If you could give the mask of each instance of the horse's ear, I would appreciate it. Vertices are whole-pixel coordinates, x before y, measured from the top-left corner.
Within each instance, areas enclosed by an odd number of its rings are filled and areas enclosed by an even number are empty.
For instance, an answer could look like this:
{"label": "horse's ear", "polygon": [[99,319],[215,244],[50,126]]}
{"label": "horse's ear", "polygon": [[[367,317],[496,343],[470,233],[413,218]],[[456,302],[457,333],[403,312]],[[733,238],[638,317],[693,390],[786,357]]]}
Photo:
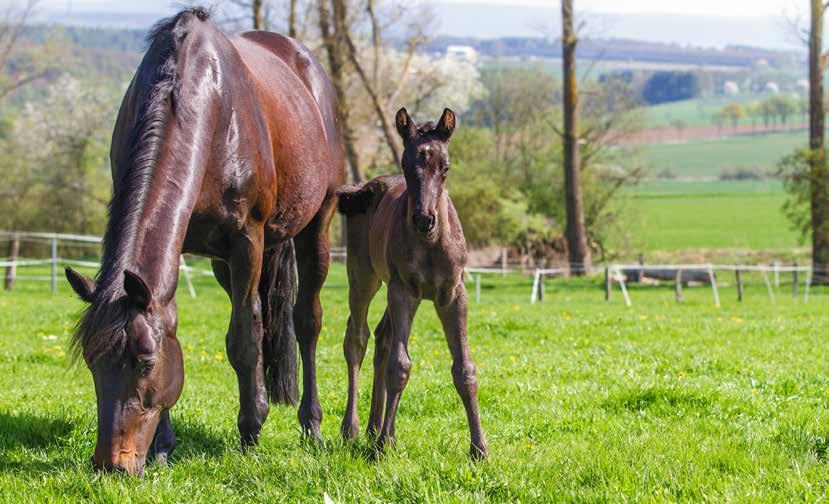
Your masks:
{"label": "horse's ear", "polygon": [[152,296],[149,288],[145,281],[137,274],[128,270],[124,270],[124,288],[128,298],[136,307],[143,311],[147,309],[151,302]]}
{"label": "horse's ear", "polygon": [[416,134],[416,127],[409,114],[405,108],[401,108],[396,115],[396,125],[398,133],[403,139],[405,141],[412,139]]}
{"label": "horse's ear", "polygon": [[446,140],[450,139],[454,132],[456,127],[456,114],[450,109],[446,107],[436,127],[436,132]]}
{"label": "horse's ear", "polygon": [[77,272],[69,267],[65,267],[65,275],[70,285],[82,300],[91,303],[97,286],[95,281]]}

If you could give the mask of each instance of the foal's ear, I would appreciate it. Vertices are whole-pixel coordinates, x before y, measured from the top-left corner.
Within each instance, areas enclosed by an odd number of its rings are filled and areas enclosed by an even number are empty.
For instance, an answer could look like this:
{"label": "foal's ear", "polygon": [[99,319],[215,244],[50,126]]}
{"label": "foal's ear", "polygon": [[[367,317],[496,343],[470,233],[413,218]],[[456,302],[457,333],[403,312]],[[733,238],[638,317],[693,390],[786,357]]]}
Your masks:
{"label": "foal's ear", "polygon": [[128,270],[124,270],[124,286],[128,299],[138,308],[143,311],[147,309],[151,303],[152,297],[149,287],[143,279],[137,274]]}
{"label": "foal's ear", "polygon": [[70,285],[82,300],[91,303],[97,286],[95,281],[77,272],[69,267],[65,267],[65,274]]}
{"label": "foal's ear", "polygon": [[404,141],[409,140],[415,137],[417,130],[415,125],[409,114],[405,108],[401,108],[396,115],[396,123],[397,131]]}
{"label": "foal's ear", "polygon": [[436,132],[446,140],[450,139],[454,132],[456,127],[456,117],[454,112],[450,109],[446,107],[436,127]]}

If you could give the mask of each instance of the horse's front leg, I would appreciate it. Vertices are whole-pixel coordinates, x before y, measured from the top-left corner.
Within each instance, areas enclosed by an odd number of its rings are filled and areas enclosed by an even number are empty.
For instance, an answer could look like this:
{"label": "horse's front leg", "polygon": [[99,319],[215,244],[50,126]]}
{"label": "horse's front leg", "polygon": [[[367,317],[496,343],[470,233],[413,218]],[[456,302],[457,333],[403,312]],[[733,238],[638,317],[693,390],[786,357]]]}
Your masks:
{"label": "horse's front leg", "polygon": [[258,286],[263,255],[263,244],[261,230],[238,240],[234,246],[228,263],[232,309],[230,326],[226,340],[226,347],[229,360],[236,373],[239,386],[240,404],[238,423],[242,446],[248,447],[256,444],[263,424],[267,417],[269,408],[264,379],[262,348],[263,331]]}
{"label": "horse's front leg", "polygon": [[325,201],[321,209],[311,222],[294,240],[296,253],[298,276],[298,286],[294,314],[294,324],[302,362],[303,382],[303,390],[298,413],[298,418],[305,434],[317,440],[321,440],[320,427],[323,415],[318,396],[315,358],[317,343],[322,324],[322,309],[319,295],[328,273],[329,257],[328,227],[334,208],[335,198],[331,197]]}
{"label": "horse's front leg", "polygon": [[475,368],[471,356],[467,339],[467,304],[466,289],[461,279],[456,286],[437,298],[435,304],[437,313],[441,321],[453,361],[452,368],[452,375],[455,387],[461,398],[466,411],[471,437],[470,455],[475,459],[485,458],[488,453],[488,448],[481,423],[477,399],[477,382]]}
{"label": "horse's front leg", "polygon": [[148,456],[149,460],[154,460],[157,465],[162,466],[166,465],[169,456],[174,451],[176,444],[176,439],[169,416],[169,410],[164,410],[161,414],[151,446]]}
{"label": "horse's front leg", "polygon": [[393,275],[388,285],[388,301],[387,312],[391,325],[391,340],[387,349],[385,377],[386,394],[386,401],[383,424],[378,442],[378,449],[383,450],[387,444],[393,441],[395,433],[395,420],[400,399],[409,379],[411,364],[407,348],[413,319],[420,301],[420,296],[410,292],[404,284],[397,276]]}

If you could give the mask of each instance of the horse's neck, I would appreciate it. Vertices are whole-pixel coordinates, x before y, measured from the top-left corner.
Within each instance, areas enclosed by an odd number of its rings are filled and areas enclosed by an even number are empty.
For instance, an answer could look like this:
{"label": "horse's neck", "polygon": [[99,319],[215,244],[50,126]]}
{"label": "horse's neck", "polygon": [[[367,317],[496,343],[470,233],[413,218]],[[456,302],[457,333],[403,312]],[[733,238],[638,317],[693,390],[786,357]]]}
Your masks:
{"label": "horse's neck", "polygon": [[177,284],[181,252],[191,216],[199,194],[204,175],[203,162],[194,162],[184,166],[161,159],[153,170],[142,194],[121,192],[126,201],[119,202],[125,210],[116,222],[110,222],[107,237],[108,244],[105,248],[104,264],[120,274],[127,269],[139,274],[147,283],[154,295],[163,300],[169,300],[174,295]]}

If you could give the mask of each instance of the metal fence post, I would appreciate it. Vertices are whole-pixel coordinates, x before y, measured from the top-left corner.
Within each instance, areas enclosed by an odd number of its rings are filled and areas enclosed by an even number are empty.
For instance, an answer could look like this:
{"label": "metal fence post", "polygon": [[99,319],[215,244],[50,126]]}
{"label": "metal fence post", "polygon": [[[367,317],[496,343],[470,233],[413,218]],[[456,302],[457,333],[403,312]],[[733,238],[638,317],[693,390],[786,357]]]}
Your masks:
{"label": "metal fence post", "polygon": [[481,291],[481,275],[479,272],[476,276],[475,283],[475,294],[476,304],[480,303]]}

